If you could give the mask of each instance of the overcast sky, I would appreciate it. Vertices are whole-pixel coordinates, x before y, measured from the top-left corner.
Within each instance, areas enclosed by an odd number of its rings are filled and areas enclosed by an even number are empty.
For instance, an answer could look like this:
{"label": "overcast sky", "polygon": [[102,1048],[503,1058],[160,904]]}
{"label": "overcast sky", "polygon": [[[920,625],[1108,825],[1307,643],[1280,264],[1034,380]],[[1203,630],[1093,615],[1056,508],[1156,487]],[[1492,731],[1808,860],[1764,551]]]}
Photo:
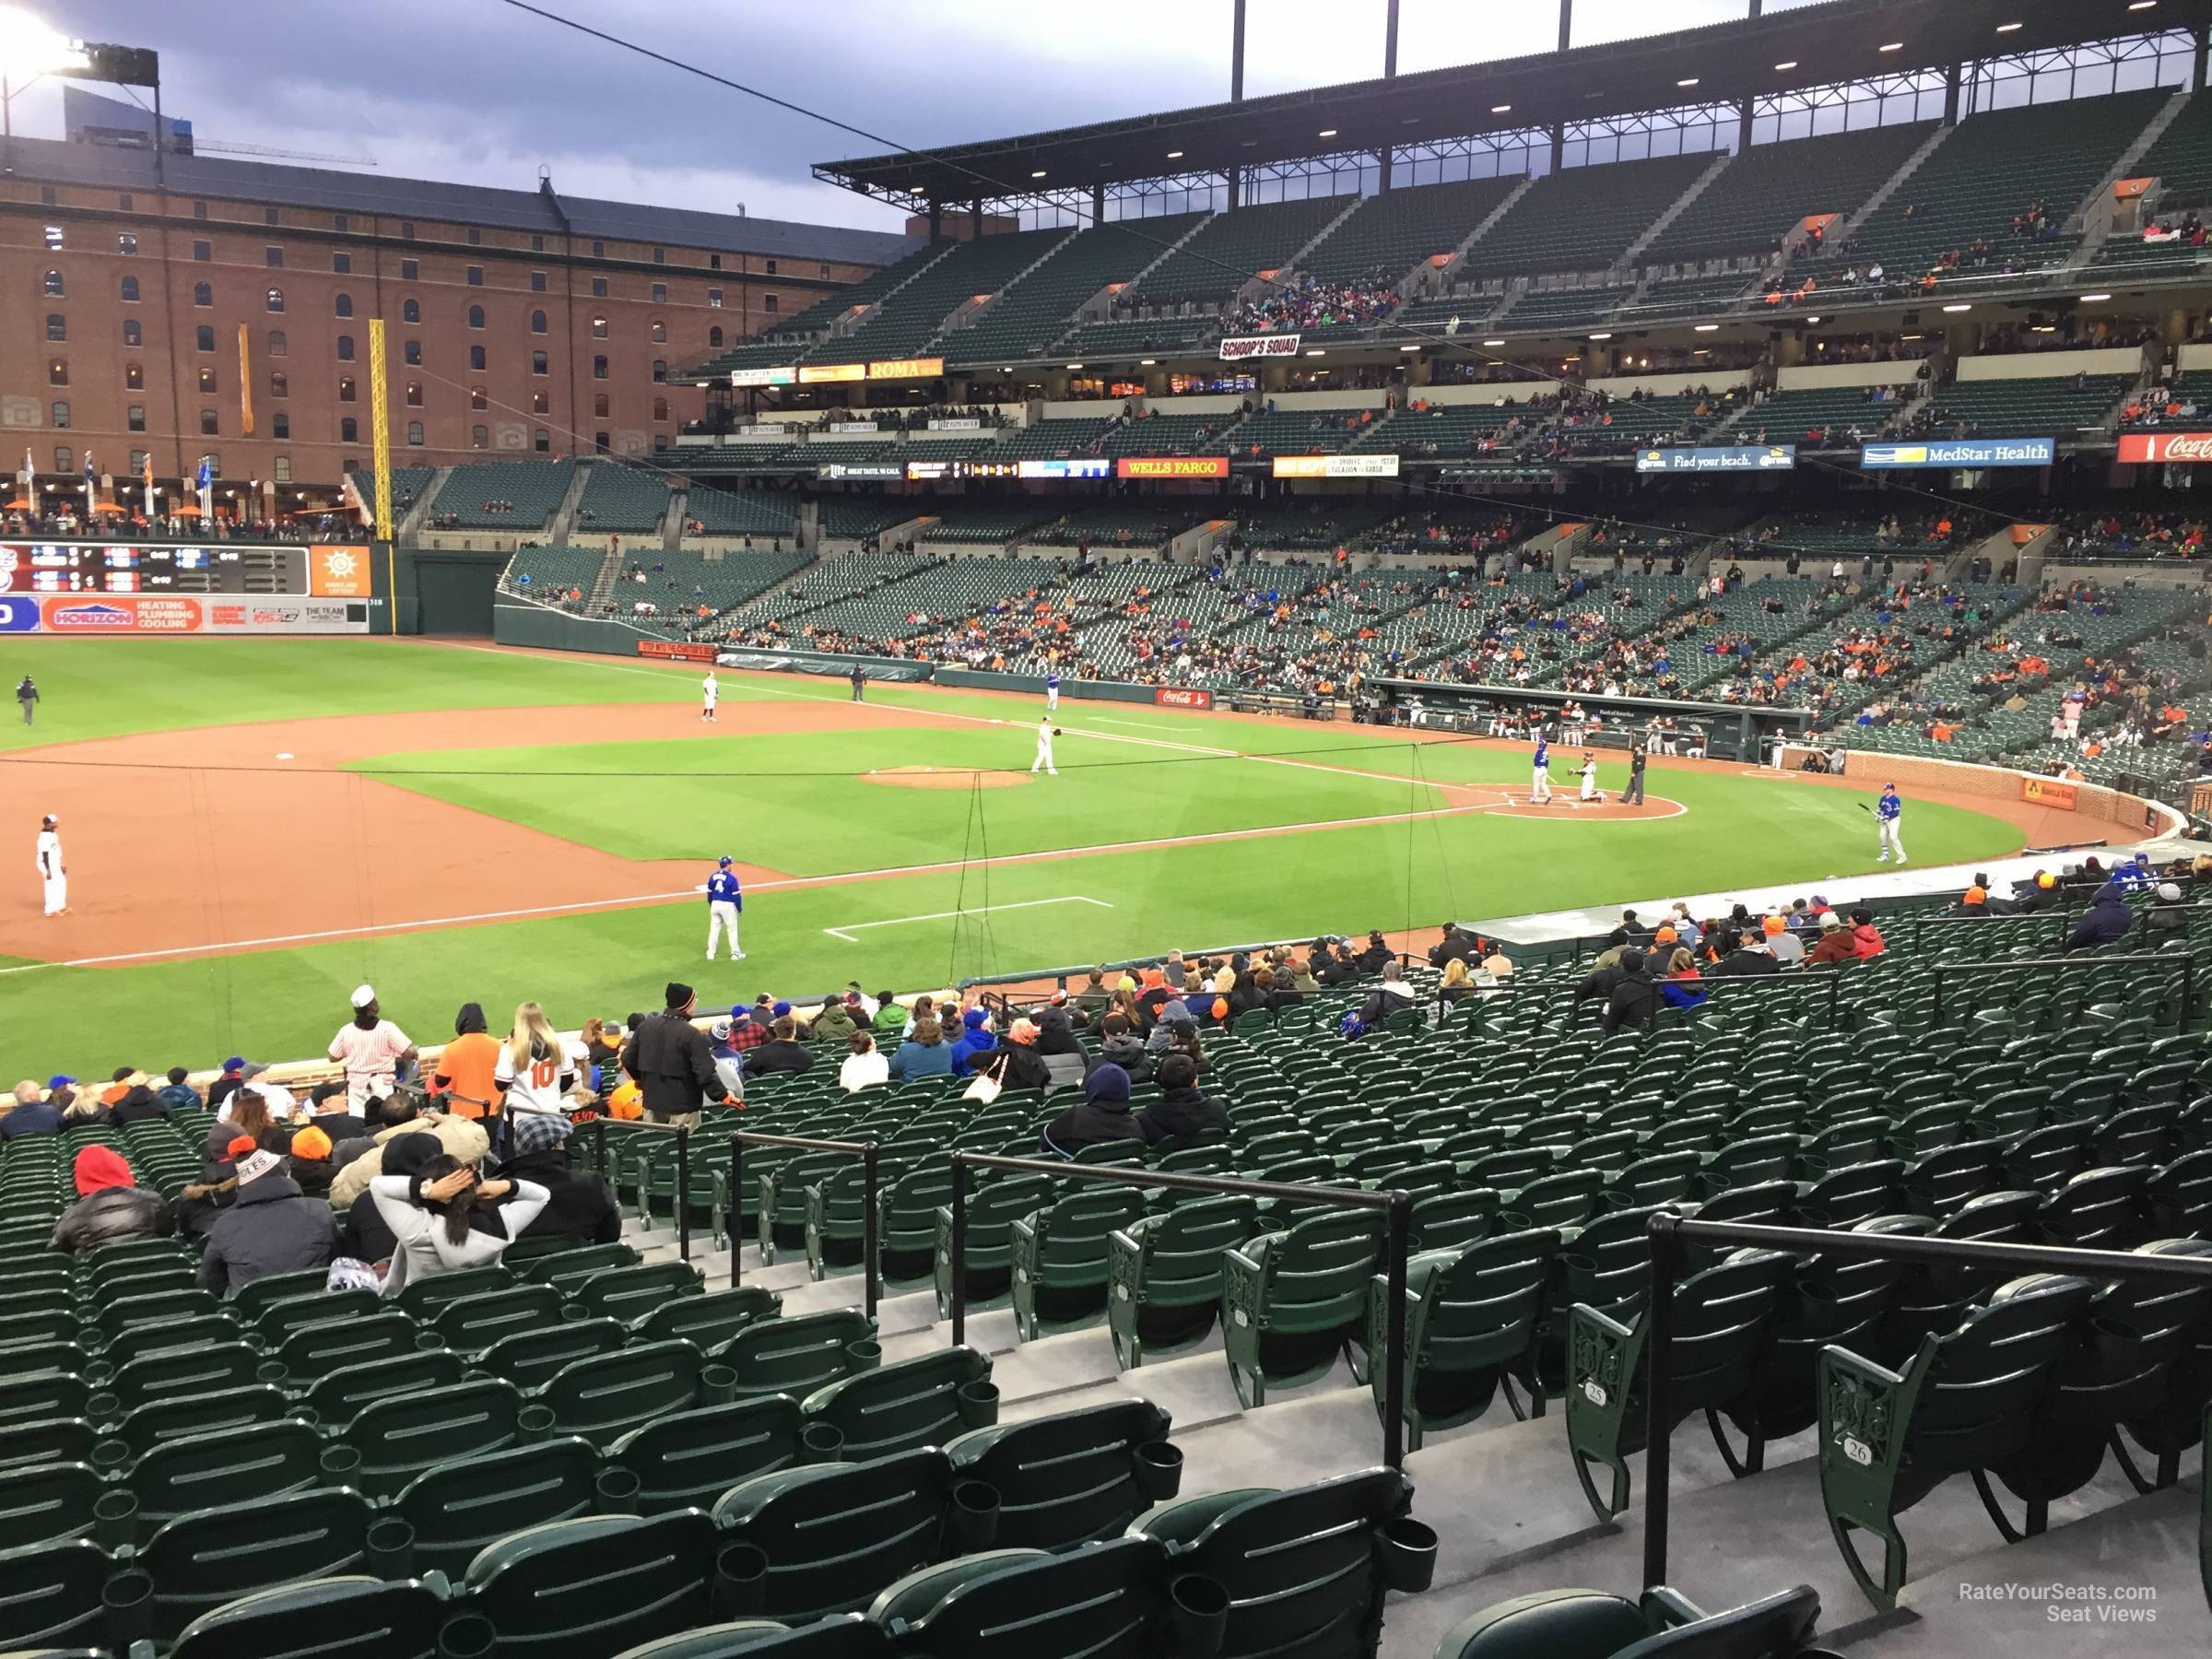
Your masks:
{"label": "overcast sky", "polygon": [[[161,53],[164,112],[190,118],[200,138],[374,160],[378,173],[531,189],[542,163],[564,193],[671,206],[897,229],[898,213],[809,179],[809,163],[904,146],[925,147],[1227,99],[1231,0],[1124,0],[1098,9],[1057,0],[545,0],[546,7],[847,121],[890,142],[877,145],[487,0],[7,0],[75,37],[152,47]],[[1246,92],[1252,96],[1380,75],[1385,0],[1249,0]],[[1547,51],[1557,42],[1555,0],[1401,0],[1400,70],[1414,71]],[[1591,44],[1742,17],[1746,0],[1575,0],[1574,43]],[[46,80],[14,100],[17,132],[63,136],[58,84]],[[1767,0],[1771,12],[1812,0]]]}

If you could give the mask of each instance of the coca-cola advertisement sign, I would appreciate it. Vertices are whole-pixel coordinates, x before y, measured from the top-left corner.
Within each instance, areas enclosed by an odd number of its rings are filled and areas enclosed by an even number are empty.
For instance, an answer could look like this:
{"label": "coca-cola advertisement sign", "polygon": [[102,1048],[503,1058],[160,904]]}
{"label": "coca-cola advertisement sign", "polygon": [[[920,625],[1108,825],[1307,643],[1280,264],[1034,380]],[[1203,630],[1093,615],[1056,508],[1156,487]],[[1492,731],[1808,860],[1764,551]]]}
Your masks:
{"label": "coca-cola advertisement sign", "polygon": [[2155,432],[2121,435],[2118,441],[2118,460],[2123,463],[2142,464],[2212,464],[2212,432]]}
{"label": "coca-cola advertisement sign", "polygon": [[1211,693],[1205,688],[1155,688],[1156,706],[1204,710],[1212,708]]}

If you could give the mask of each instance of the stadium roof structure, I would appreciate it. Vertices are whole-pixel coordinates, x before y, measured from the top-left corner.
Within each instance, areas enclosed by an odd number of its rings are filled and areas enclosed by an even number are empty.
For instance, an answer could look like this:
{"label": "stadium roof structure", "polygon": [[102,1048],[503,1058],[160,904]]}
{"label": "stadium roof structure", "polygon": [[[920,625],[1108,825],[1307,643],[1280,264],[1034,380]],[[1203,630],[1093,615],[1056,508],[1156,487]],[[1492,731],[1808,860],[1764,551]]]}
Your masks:
{"label": "stadium roof structure", "polygon": [[446,219],[489,228],[878,266],[889,265],[923,245],[906,235],[851,228],[615,202],[555,194],[548,189],[512,190],[174,152],[158,157],[152,147],[15,137],[8,143],[7,164],[14,175],[47,182],[197,196],[406,219]]}
{"label": "stadium roof structure", "polygon": [[2155,32],[2201,29],[2212,20],[2212,0],[2157,0],[2150,10],[2130,10],[2136,0],[1831,0],[1705,28],[971,143],[815,164],[814,177],[877,199],[900,204],[999,202],[1306,159],[1359,153],[1488,134],[1518,134],[1691,105],[1704,108]]}

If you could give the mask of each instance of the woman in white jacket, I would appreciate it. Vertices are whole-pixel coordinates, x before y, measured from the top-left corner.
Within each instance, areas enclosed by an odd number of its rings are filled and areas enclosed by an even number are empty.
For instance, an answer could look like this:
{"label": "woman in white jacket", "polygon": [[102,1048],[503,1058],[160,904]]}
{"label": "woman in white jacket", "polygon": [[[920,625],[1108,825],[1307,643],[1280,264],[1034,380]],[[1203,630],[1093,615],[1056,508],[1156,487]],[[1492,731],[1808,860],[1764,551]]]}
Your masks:
{"label": "woman in white jacket", "polygon": [[[519,1237],[549,1201],[549,1190],[533,1182],[479,1181],[474,1168],[446,1154],[429,1160],[416,1173],[379,1176],[371,1182],[370,1194],[396,1241],[382,1288],[384,1296],[394,1296],[416,1279],[496,1263],[514,1238]],[[502,1237],[473,1229],[469,1218],[474,1207],[509,1199],[500,1214],[508,1234]]]}

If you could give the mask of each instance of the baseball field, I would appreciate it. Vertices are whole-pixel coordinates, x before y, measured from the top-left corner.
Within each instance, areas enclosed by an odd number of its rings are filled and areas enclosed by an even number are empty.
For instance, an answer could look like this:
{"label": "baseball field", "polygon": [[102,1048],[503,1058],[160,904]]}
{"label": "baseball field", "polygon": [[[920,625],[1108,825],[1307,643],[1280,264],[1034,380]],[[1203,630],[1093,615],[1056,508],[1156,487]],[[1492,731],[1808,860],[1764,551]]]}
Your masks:
{"label": "baseball field", "polygon": [[[461,1002],[481,1001],[499,1028],[517,1000],[537,998],[560,1025],[654,1006],[671,977],[697,984],[703,1004],[835,990],[859,977],[871,992],[1187,947],[1487,917],[1718,889],[1772,898],[1875,869],[1869,790],[1837,781],[1785,779],[1731,763],[1654,759],[1644,807],[1572,804],[1574,755],[1555,753],[1555,806],[1529,806],[1526,746],[1068,699],[1058,711],[1057,776],[1030,775],[1041,698],[875,685],[858,705],[842,681],[723,673],[718,720],[700,721],[698,667],[396,640],[11,640],[0,651],[0,678],[34,675],[42,694],[35,726],[0,723],[0,795],[18,861],[0,887],[0,1073],[13,1077],[319,1054],[362,980],[418,1041],[442,1040]],[[1909,798],[1906,838],[1916,865],[1971,860],[2068,838],[2042,809]],[[705,962],[704,878],[727,853],[745,881],[744,962]],[[31,843],[45,812],[60,815],[71,911],[43,918]],[[1627,781],[1618,755],[1598,767],[1608,798]]]}

